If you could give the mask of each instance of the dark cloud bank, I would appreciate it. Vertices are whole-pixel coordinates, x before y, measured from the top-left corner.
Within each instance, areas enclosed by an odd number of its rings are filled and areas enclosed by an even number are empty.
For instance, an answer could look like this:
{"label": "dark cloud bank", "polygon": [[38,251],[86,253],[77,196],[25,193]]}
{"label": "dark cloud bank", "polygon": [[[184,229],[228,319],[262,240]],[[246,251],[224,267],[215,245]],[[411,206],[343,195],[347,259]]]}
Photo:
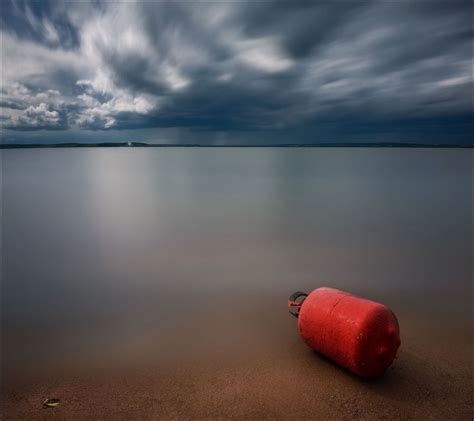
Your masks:
{"label": "dark cloud bank", "polygon": [[472,1],[437,1],[430,1],[236,2],[112,2],[3,1],[1,5],[2,49],[1,125],[3,142],[123,141],[132,140],[162,143],[245,144],[367,142],[396,142],[472,144],[472,53]]}

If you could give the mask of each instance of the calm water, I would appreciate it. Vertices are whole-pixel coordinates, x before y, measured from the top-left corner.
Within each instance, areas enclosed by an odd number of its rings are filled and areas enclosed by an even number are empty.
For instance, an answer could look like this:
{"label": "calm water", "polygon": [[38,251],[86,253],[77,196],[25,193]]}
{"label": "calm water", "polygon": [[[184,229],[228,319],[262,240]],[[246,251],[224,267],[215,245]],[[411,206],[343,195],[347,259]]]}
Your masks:
{"label": "calm water", "polygon": [[403,335],[416,325],[437,330],[436,336],[444,341],[456,336],[459,343],[470,343],[472,294],[472,150],[401,149],[243,149],[181,148],[151,149],[90,149],[2,150],[2,318],[3,368],[5,374],[34,373],[49,367],[89,366],[114,361],[161,361],[239,355],[251,356],[283,349],[295,321],[286,314],[286,297],[295,290],[310,290],[321,285],[338,287],[391,305],[400,318]]}

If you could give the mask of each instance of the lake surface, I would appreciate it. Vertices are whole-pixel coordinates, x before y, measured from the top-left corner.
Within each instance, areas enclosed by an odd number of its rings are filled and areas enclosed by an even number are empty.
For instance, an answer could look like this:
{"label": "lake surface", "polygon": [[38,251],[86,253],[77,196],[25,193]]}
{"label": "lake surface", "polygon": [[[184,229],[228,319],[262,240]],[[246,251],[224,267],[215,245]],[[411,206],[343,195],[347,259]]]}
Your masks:
{"label": "lake surface", "polygon": [[291,292],[329,285],[389,304],[399,317],[403,342],[406,337],[426,336],[425,344],[442,342],[469,356],[471,341],[472,295],[472,214],[473,154],[472,150],[345,148],[120,148],[2,150],[2,364],[5,381],[56,370],[66,373],[70,370],[137,363],[170,365],[192,360],[199,364],[221,358],[236,361],[261,355],[290,354],[288,338],[297,338],[295,320],[287,314],[286,301]]}

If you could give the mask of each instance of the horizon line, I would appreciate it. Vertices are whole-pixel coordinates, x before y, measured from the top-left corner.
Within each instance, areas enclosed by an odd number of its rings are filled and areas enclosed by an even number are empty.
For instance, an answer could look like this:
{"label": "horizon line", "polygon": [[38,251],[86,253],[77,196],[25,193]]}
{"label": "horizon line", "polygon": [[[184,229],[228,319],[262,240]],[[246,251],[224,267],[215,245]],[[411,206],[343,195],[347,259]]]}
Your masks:
{"label": "horizon line", "polygon": [[288,148],[337,147],[383,147],[387,148],[391,147],[396,148],[467,148],[472,149],[474,145],[464,144],[428,143],[388,142],[350,142],[328,143],[307,143],[267,144],[208,144],[196,143],[180,144],[162,143],[130,142],[72,142],[50,143],[10,143],[0,144],[0,149],[18,149],[41,148],[62,148],[103,147],[186,147],[230,148]]}

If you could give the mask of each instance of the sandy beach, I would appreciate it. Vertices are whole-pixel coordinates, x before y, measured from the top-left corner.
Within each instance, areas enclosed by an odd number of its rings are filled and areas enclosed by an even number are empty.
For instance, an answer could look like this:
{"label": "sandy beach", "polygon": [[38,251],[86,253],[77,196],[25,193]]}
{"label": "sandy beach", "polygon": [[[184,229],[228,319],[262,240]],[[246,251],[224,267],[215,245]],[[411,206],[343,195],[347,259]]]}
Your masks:
{"label": "sandy beach", "polygon": [[[298,419],[472,419],[473,412],[470,332],[453,326],[439,329],[401,316],[402,344],[398,357],[382,378],[368,381],[360,379],[307,348],[297,335],[294,318],[281,313],[276,316],[271,329],[261,333],[261,340],[243,333],[236,333],[235,349],[222,341],[223,331],[217,331],[214,354],[203,355],[197,346],[177,352],[168,359],[161,357],[161,364],[145,363],[145,356],[132,364],[104,362],[94,367],[77,367],[73,371],[58,367],[37,378],[17,377],[4,383],[3,416],[4,420],[49,419],[57,420],[82,419]],[[46,398],[59,398],[62,404],[56,409],[43,409],[41,403]],[[262,319],[255,318],[253,325],[262,326]],[[212,339],[204,338],[201,344],[205,352],[204,342]],[[214,348],[212,342],[206,350]],[[217,324],[208,328],[217,328]]]}

